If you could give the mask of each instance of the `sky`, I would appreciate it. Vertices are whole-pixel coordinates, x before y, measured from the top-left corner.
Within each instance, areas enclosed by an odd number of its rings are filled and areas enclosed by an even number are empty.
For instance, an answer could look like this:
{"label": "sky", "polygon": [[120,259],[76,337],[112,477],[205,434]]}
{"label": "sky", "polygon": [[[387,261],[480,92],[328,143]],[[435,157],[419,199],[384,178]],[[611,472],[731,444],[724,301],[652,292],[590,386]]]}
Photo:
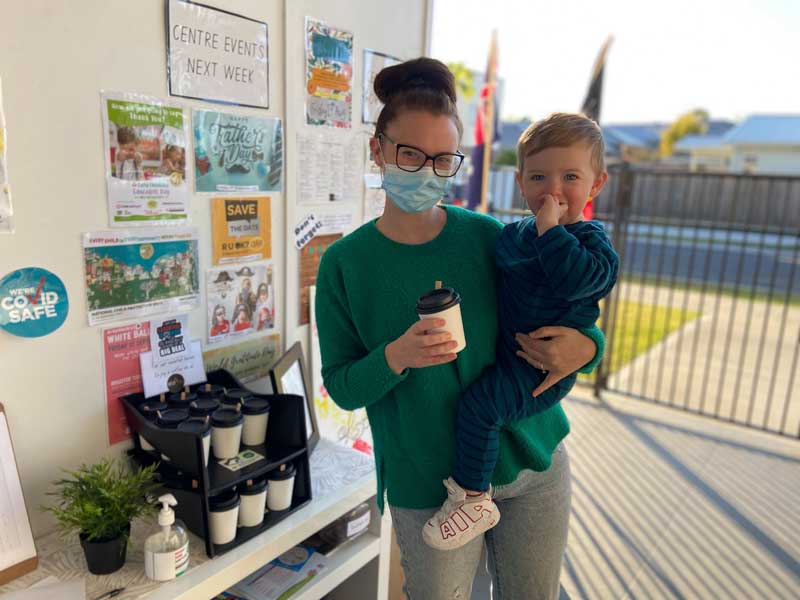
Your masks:
{"label": "sky", "polygon": [[500,76],[507,84],[501,115],[504,120],[522,117],[541,118],[554,111],[578,111],[588,86],[594,60],[607,35],[615,36],[606,65],[601,123],[630,123],[674,120],[679,114],[698,107],[710,111],[711,117],[738,121],[752,113],[800,114],[800,0],[434,0],[431,55],[446,62],[459,61],[476,70],[484,72],[492,28],[498,29]]}

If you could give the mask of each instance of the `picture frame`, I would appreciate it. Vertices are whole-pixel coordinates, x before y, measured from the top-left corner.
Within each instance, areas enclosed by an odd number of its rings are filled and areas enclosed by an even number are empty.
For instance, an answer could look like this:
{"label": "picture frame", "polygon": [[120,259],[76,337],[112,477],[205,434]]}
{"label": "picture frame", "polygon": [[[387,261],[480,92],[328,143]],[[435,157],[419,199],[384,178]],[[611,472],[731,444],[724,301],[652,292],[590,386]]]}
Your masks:
{"label": "picture frame", "polygon": [[302,395],[305,401],[306,417],[306,430],[309,454],[314,449],[319,440],[320,436],[310,384],[310,377],[306,369],[301,342],[298,341],[282,355],[270,369],[270,377],[274,394],[289,394]]}

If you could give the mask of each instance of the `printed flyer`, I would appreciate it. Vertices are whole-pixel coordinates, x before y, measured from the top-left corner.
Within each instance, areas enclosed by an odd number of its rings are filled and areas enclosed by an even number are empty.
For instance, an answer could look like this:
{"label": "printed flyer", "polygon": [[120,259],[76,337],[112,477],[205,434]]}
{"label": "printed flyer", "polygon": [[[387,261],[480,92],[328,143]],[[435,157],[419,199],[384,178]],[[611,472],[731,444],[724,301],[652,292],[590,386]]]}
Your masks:
{"label": "printed flyer", "polygon": [[342,237],[342,233],[334,233],[325,235],[316,235],[300,252],[300,273],[299,284],[300,288],[299,309],[299,325],[308,325],[310,321],[310,287],[316,284],[319,265],[322,256],[329,246]]}
{"label": "printed flyer", "polygon": [[0,80],[0,233],[13,233],[14,228],[13,219],[13,211],[8,180],[6,156],[6,134],[2,95],[2,80]]}
{"label": "printed flyer", "polygon": [[228,370],[244,384],[268,377],[270,368],[281,355],[280,334],[275,334],[264,337],[260,337],[224,347],[206,351],[203,355],[206,371],[209,372],[220,369]]}
{"label": "printed flyer", "polygon": [[175,313],[188,311],[199,304],[200,297],[198,263],[198,234],[196,229],[182,229],[88,233],[83,236],[84,261],[89,324],[94,325],[137,318],[163,312]]}
{"label": "printed flyer", "polygon": [[271,264],[249,264],[243,266],[211,269],[207,273],[208,343],[215,343],[224,341],[230,337],[272,329],[275,325],[275,291],[273,287],[273,272]]}
{"label": "printed flyer", "polygon": [[150,352],[150,322],[143,322],[105,330],[103,334],[103,347],[109,446],[126,440],[131,437],[121,400],[123,396],[143,391],[139,356],[141,352]]}
{"label": "printed flyer", "polygon": [[105,145],[106,176],[110,226],[149,226],[154,222],[187,223],[189,192],[186,177],[186,157],[188,138],[188,119],[182,107],[156,98],[134,94],[105,92],[101,94]]}
{"label": "printed flyer", "polygon": [[210,111],[195,110],[193,114],[195,165],[195,188],[196,192],[280,191],[282,187],[283,169],[283,145],[281,120],[277,118],[261,118]]}
{"label": "printed flyer", "polygon": [[221,197],[212,199],[213,265],[219,265],[234,262],[254,261],[271,258],[271,206],[269,197]]}
{"label": "printed flyer", "polygon": [[374,91],[374,80],[378,73],[384,68],[397,64],[402,61],[398,58],[368,49],[364,49],[363,54],[364,61],[363,84],[362,120],[364,124],[376,124],[378,117],[383,106]]}
{"label": "printed flyer", "polygon": [[336,29],[320,21],[306,17],[305,27],[306,71],[306,116],[308,125],[323,125],[342,128],[351,128],[353,61],[353,37],[351,33]]}

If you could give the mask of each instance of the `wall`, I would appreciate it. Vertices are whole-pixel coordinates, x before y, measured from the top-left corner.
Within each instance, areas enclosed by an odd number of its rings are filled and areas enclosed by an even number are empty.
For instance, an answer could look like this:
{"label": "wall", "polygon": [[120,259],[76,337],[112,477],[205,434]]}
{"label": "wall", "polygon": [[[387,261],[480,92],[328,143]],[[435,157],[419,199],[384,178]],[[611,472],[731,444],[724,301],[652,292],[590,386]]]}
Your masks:
{"label": "wall", "polygon": [[735,146],[731,162],[731,171],[738,172],[747,171],[748,157],[754,157],[755,161],[750,172],[762,174],[800,175],[800,147],[772,146],[765,145],[761,146]]}
{"label": "wall", "polygon": [[[58,274],[67,286],[71,312],[62,329],[45,338],[27,340],[0,333],[0,401],[6,406],[27,503],[36,535],[53,525],[38,509],[45,501],[50,482],[60,476],[60,470],[122,453],[128,444],[108,447],[100,328],[87,326],[81,243],[81,233],[108,229],[99,93],[100,89],[135,92],[168,98],[163,0],[80,0],[30,0],[4,3],[0,23],[0,64],[8,138],[8,167],[16,220],[16,234],[0,236],[0,276],[18,267],[39,266]],[[257,116],[277,116],[285,119],[287,169],[284,183],[289,205],[282,193],[272,193],[273,258],[278,299],[278,329],[283,339],[307,341],[307,328],[297,328],[297,252],[288,250],[286,232],[301,215],[292,207],[297,174],[294,164],[294,130],[302,120],[302,18],[307,14],[356,33],[353,122],[360,125],[361,49],[365,46],[406,57],[422,54],[427,6],[425,0],[406,2],[400,12],[394,2],[355,1],[203,0],[208,4],[269,23],[270,110],[224,107],[226,111]],[[191,196],[192,222],[200,231],[201,290],[211,261],[209,196]],[[190,314],[190,336],[205,341],[205,307],[204,303]],[[187,106],[216,110],[220,105],[177,98]],[[358,211],[353,223],[361,223]],[[286,62],[284,48],[291,54]]]}

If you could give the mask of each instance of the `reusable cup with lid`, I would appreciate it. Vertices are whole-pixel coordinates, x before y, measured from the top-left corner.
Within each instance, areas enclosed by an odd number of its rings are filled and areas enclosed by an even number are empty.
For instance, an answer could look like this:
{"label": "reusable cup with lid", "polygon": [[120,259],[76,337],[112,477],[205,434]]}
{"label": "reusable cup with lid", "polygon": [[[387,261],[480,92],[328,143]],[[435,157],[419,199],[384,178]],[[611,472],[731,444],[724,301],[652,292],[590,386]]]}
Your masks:
{"label": "reusable cup with lid", "polygon": [[[167,410],[167,404],[159,401],[148,401],[139,406],[140,411],[147,420],[153,423],[156,423],[158,418],[158,412]],[[151,451],[155,449],[143,436],[139,435],[140,444],[142,449]]]}
{"label": "reusable cup with lid", "polygon": [[296,469],[293,464],[283,464],[278,468],[269,473],[267,477],[268,483],[267,505],[270,511],[281,511],[289,509],[291,507]]}
{"label": "reusable cup with lid", "polygon": [[266,438],[266,433],[270,409],[270,402],[265,398],[252,397],[244,402],[242,406],[242,412],[244,416],[244,422],[242,436],[242,444],[249,446],[253,446],[263,444]]}
{"label": "reusable cup with lid", "polygon": [[201,418],[190,418],[180,423],[177,427],[177,431],[190,432],[202,435],[202,440],[204,461],[204,465],[207,466],[209,460],[211,436],[211,427],[209,421],[209,417]]}
{"label": "reusable cup with lid", "polygon": [[241,500],[238,518],[238,524],[242,527],[254,527],[262,524],[264,517],[267,493],[267,481],[264,477],[259,479],[248,480],[244,486],[240,486],[238,490]]}
{"label": "reusable cup with lid", "polygon": [[253,394],[247,390],[236,388],[231,388],[226,390],[221,402],[226,405],[232,405],[241,404],[248,399],[252,398]]}
{"label": "reusable cup with lid", "polygon": [[213,398],[219,400],[221,399],[225,392],[225,388],[220,385],[206,383],[198,386],[194,390],[199,398]]}
{"label": "reusable cup with lid", "polygon": [[234,458],[238,455],[240,446],[243,423],[243,416],[240,411],[238,404],[236,407],[224,407],[217,410],[211,415],[211,442],[214,454],[217,458],[224,459]]}
{"label": "reusable cup with lid", "polygon": [[171,408],[187,408],[191,402],[195,401],[198,397],[196,393],[192,392],[182,391],[183,392],[171,393],[167,396],[167,402]]}
{"label": "reusable cup with lid", "polygon": [[210,526],[212,543],[219,545],[230,543],[235,539],[240,505],[240,499],[239,494],[232,490],[209,498]]}
{"label": "reusable cup with lid", "polygon": [[199,397],[198,399],[190,403],[189,408],[190,415],[194,417],[203,417],[211,414],[220,407],[220,402],[216,399],[208,397]]}
{"label": "reusable cup with lid", "polygon": [[[188,409],[176,408],[178,409],[168,409],[164,411],[158,411],[157,416],[157,423],[159,427],[166,429],[176,429],[181,423],[189,418],[189,414]],[[161,455],[164,460],[168,461],[171,459],[162,452]]]}
{"label": "reusable cup with lid", "polygon": [[416,310],[420,319],[428,319],[433,318],[445,320],[445,327],[429,330],[435,333],[441,333],[446,332],[451,334],[452,340],[457,342],[457,346],[450,352],[457,353],[466,348],[466,344],[460,308],[461,299],[459,294],[451,287],[438,287],[419,297],[416,306]]}

